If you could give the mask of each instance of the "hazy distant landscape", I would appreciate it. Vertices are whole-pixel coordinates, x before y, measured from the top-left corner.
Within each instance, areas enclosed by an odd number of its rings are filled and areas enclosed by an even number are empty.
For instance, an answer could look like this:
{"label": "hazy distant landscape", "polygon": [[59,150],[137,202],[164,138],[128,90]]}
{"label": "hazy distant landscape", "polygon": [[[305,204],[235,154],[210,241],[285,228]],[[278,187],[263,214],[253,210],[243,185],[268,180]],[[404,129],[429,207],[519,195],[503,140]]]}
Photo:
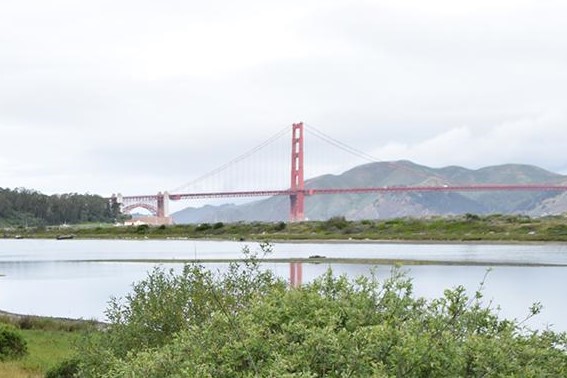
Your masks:
{"label": "hazy distant landscape", "polygon": [[[456,215],[469,213],[482,215],[491,214],[520,214],[532,216],[557,215],[567,211],[567,194],[555,192],[491,192],[431,193],[323,195],[307,197],[305,203],[306,217],[310,220],[325,220],[337,216],[343,216],[350,220],[375,219],[387,219],[403,217],[424,217],[438,215]],[[411,186],[548,183],[557,184],[567,184],[567,176],[554,173],[532,165],[510,164],[486,167],[474,170],[456,166],[433,168],[406,161],[380,162],[357,166],[339,175],[325,175],[306,180],[306,188],[329,188]],[[240,205],[227,204],[218,206],[206,206],[198,208],[187,208],[172,214],[175,223],[181,224],[187,223],[253,221],[284,221],[288,219],[289,199],[285,197],[273,197]]]}

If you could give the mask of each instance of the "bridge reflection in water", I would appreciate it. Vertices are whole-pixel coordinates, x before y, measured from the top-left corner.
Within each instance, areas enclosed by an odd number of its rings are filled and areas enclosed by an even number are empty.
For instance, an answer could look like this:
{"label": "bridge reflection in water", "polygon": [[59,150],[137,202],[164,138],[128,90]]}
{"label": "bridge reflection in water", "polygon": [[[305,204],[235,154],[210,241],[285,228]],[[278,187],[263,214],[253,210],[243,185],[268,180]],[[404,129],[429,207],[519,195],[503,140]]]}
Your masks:
{"label": "bridge reflection in water", "polygon": [[302,262],[290,262],[290,286],[293,287],[297,287],[301,286],[303,277],[303,269]]}

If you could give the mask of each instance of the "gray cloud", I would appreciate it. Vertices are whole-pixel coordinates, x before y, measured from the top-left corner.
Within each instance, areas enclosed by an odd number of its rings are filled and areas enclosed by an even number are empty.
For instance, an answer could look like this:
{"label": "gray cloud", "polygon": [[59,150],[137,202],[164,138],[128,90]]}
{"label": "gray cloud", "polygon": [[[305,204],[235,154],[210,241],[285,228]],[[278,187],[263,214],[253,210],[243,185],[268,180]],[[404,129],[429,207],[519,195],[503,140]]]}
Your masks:
{"label": "gray cloud", "polygon": [[[471,167],[512,162],[530,163],[565,172],[567,167],[561,154],[567,146],[564,105],[567,101],[566,5],[559,1],[480,1],[467,3],[436,0],[426,3],[415,1],[292,1],[279,4],[251,0],[243,2],[149,1],[24,1],[0,4],[0,187],[26,186],[49,192],[86,191],[104,194],[148,192],[175,188],[232,159],[292,122],[303,120],[334,137],[383,159],[408,159],[437,166],[459,164]],[[314,171],[346,169],[351,160],[344,158],[335,163],[324,161]]]}

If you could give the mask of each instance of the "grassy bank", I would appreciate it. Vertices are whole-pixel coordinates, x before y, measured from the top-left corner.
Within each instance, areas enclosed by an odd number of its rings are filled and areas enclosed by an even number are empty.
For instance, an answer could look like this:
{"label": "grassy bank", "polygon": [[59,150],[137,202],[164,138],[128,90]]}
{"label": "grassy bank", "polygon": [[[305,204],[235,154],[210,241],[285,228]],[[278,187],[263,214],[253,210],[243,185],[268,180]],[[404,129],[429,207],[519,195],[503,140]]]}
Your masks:
{"label": "grassy bank", "polygon": [[62,235],[72,235],[77,238],[128,239],[163,239],[172,238],[238,240],[389,240],[416,241],[532,241],[536,242],[551,241],[567,241],[567,218],[560,216],[534,218],[516,215],[501,215],[479,216],[468,214],[463,216],[453,217],[438,217],[426,219],[405,218],[388,220],[374,220],[348,221],[341,217],[332,218],[326,221],[313,221],[294,223],[277,222],[273,223],[268,222],[204,223],[196,225],[146,226],[117,227],[108,225],[91,225],[87,227],[67,227],[63,229],[54,227],[4,229],[2,236],[6,238],[55,238]]}
{"label": "grassy bank", "polygon": [[0,323],[14,326],[27,343],[28,354],[20,359],[0,361],[0,378],[43,377],[48,370],[73,356],[76,343],[84,332],[90,331],[96,328],[96,324],[92,322],[49,318],[47,317],[23,316],[14,314],[0,313]]}
{"label": "grassy bank", "polygon": [[21,330],[20,332],[26,341],[28,346],[28,355],[21,360],[9,361],[0,363],[0,377],[43,377],[47,371],[73,355],[73,347],[79,336],[76,332],[38,330]]}

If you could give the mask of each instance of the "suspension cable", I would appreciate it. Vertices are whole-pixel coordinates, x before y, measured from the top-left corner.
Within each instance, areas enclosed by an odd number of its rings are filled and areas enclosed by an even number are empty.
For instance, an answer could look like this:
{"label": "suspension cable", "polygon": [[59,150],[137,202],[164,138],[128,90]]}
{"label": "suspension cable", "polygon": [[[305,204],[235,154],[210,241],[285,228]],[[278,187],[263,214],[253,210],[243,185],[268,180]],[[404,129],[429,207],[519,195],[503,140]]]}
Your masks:
{"label": "suspension cable", "polygon": [[245,159],[269,145],[276,141],[289,132],[289,128],[287,125],[275,134],[263,142],[256,146],[250,150],[240,155],[228,162],[191,181],[174,189],[170,191],[174,193],[179,191],[184,188],[189,187],[196,184],[225,170],[231,166]]}
{"label": "suspension cable", "polygon": [[310,134],[338,148],[355,156],[371,162],[380,162],[381,160],[370,155],[362,151],[348,145],[324,133],[318,129],[311,125],[307,125],[306,131]]}

